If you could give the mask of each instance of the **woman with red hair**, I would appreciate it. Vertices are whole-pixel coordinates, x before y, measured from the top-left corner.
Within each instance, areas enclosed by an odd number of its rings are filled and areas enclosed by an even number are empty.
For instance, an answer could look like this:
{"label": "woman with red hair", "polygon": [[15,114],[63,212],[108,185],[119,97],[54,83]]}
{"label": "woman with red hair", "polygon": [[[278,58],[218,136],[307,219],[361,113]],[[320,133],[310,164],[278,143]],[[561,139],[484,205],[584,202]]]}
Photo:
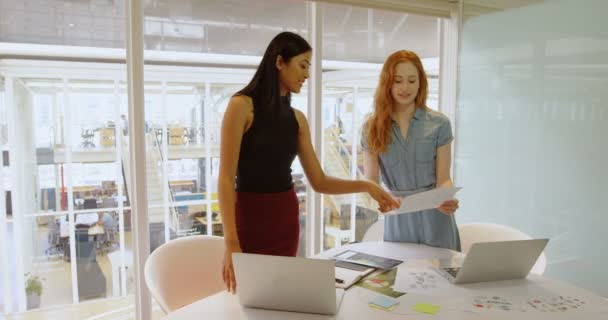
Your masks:
{"label": "woman with red hair", "polygon": [[[383,182],[395,197],[402,197],[436,188],[453,186],[450,174],[452,133],[449,120],[446,116],[427,107],[428,84],[426,75],[420,59],[414,52],[403,50],[389,56],[383,66],[374,100],[374,111],[364,124],[361,142],[364,153],[364,169],[366,178],[378,184],[380,175]],[[454,216],[459,201],[455,199],[444,202],[440,207],[409,214],[386,216],[384,240],[389,241],[418,243],[460,251],[460,240]]]}

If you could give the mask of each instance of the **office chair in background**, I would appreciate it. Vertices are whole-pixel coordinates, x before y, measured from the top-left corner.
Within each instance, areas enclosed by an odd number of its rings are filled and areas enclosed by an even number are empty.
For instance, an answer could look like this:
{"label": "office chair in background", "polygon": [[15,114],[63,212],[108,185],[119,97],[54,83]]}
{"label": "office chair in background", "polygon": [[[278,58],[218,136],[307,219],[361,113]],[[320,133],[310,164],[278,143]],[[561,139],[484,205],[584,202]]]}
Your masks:
{"label": "office chair in background", "polygon": [[[460,236],[462,253],[466,254],[473,243],[480,242],[490,242],[516,240],[523,240],[532,239],[530,236],[514,228],[504,225],[488,223],[469,223],[465,224],[459,224],[458,228]],[[543,252],[539,257],[532,269],[531,272],[535,274],[542,275],[546,268],[547,262],[545,253]]]}
{"label": "office chair in background", "polygon": [[384,219],[379,217],[378,221],[372,224],[369,228],[365,233],[361,241],[363,242],[378,241],[383,241],[384,227]]}
{"label": "office chair in background", "polygon": [[165,313],[169,313],[179,308],[226,289],[221,275],[225,245],[223,237],[197,235],[178,238],[158,247],[147,259],[144,272],[146,283],[153,297],[159,304]]}

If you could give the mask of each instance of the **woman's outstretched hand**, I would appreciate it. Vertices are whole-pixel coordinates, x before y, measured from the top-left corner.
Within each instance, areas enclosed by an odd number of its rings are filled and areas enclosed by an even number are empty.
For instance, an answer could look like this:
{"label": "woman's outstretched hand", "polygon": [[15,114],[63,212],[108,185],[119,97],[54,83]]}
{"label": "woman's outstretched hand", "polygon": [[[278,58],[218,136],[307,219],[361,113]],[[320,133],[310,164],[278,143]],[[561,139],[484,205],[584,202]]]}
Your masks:
{"label": "woman's outstretched hand", "polygon": [[392,197],[392,196],[376,183],[368,181],[368,192],[372,198],[378,202],[379,206],[378,210],[382,213],[394,210],[399,208],[401,204],[400,199]]}

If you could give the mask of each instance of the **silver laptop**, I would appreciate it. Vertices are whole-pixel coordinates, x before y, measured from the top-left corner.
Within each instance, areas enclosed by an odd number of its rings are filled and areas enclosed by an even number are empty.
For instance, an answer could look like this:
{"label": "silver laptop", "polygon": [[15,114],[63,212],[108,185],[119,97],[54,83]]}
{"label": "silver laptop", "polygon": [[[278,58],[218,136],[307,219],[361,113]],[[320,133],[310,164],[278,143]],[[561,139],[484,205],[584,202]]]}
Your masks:
{"label": "silver laptop", "polygon": [[310,259],[295,257],[287,257],[238,253],[233,253],[233,263],[236,280],[236,292],[240,302],[243,306],[256,308],[332,315],[337,313],[338,305],[345,290],[335,288],[335,262],[331,260]]}
{"label": "silver laptop", "polygon": [[469,283],[518,279],[526,278],[529,273],[548,242],[548,239],[532,239],[530,240],[523,240],[473,243],[463,262],[461,267],[449,267],[445,265],[450,262],[442,261],[438,269],[451,283]]}

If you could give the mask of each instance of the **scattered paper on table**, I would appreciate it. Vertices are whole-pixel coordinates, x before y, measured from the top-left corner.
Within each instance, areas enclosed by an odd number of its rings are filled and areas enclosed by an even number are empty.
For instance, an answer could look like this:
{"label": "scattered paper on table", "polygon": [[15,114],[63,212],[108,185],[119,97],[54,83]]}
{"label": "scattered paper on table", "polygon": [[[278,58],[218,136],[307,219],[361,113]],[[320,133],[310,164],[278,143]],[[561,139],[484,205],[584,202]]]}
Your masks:
{"label": "scattered paper on table", "polygon": [[394,298],[398,298],[405,293],[393,290],[393,286],[397,272],[397,268],[389,270],[380,270],[372,273],[356,284],[358,286],[377,293]]}
{"label": "scattered paper on table", "polygon": [[586,303],[585,301],[576,297],[556,295],[557,296],[536,297],[532,298],[527,301],[528,306],[537,311],[546,312],[564,312],[576,310],[580,310]]}
{"label": "scattered paper on table", "polygon": [[562,312],[583,311],[587,303],[583,299],[576,297],[561,295],[555,295],[519,297],[515,297],[495,294],[496,295],[480,295],[473,297],[472,305],[476,311],[499,311],[538,312]]}
{"label": "scattered paper on table", "polygon": [[457,187],[450,187],[446,188],[437,188],[407,196],[401,200],[401,205],[399,209],[385,213],[387,215],[392,215],[416,212],[422,210],[437,208],[444,202],[448,200],[454,199],[455,194],[463,188]]}
{"label": "scattered paper on table", "polygon": [[520,307],[519,309],[516,303],[505,297],[497,295],[493,295],[491,296],[478,296],[474,297],[473,304],[474,308],[484,309],[491,310],[489,309],[498,310],[509,311],[513,310],[526,311]]}
{"label": "scattered paper on table", "polygon": [[393,289],[396,291],[408,293],[429,294],[433,294],[432,291],[436,291],[440,293],[454,286],[449,281],[440,275],[431,267],[410,267],[405,265],[397,268],[397,273]]}

